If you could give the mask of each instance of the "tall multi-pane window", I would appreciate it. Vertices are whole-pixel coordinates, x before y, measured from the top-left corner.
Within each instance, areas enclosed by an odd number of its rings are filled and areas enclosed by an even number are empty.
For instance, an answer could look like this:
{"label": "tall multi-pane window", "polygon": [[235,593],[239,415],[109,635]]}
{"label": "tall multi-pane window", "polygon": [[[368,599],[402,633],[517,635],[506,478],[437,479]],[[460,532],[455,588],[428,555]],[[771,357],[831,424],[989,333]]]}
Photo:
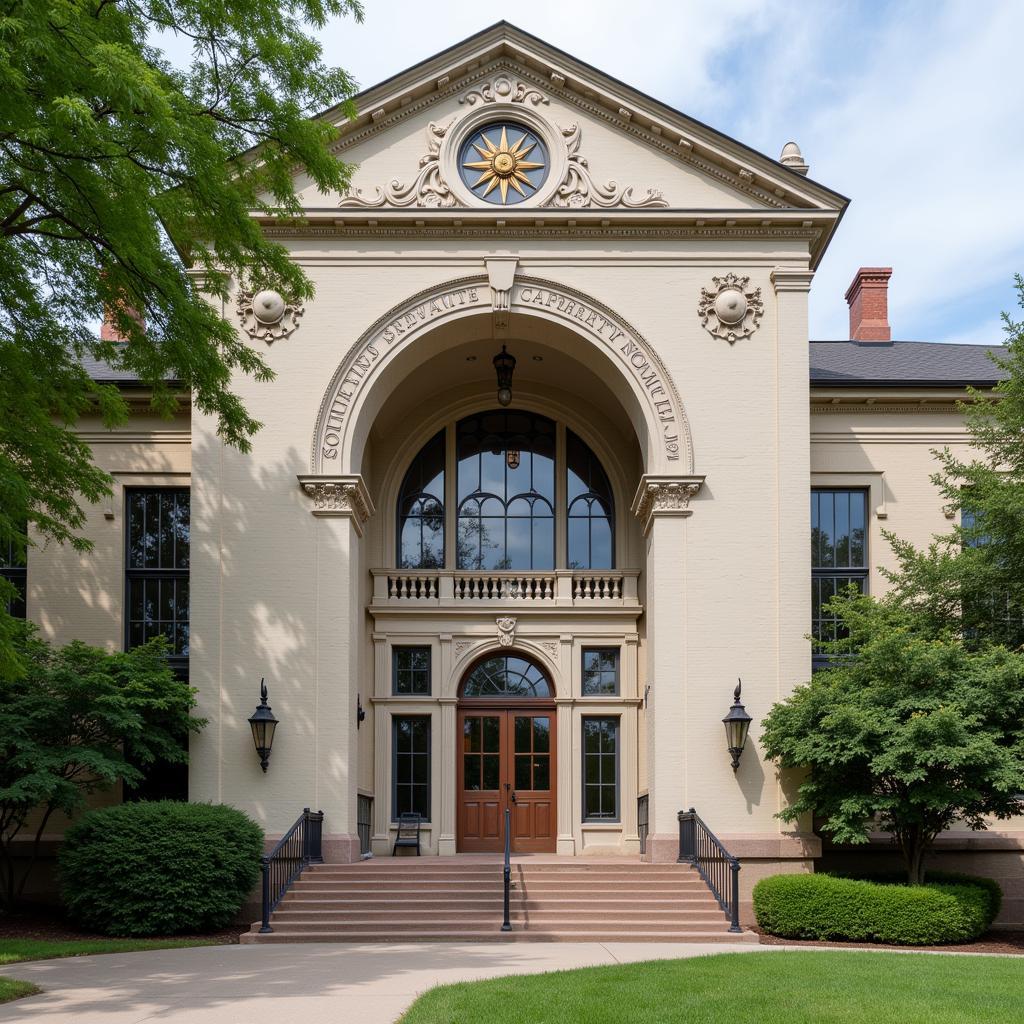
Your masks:
{"label": "tall multi-pane window", "polygon": [[[1013,599],[1013,595],[1006,590],[980,592],[976,589],[964,591],[961,611],[967,637],[975,638],[982,632],[995,641],[1014,647],[1018,646],[1024,633],[1024,611]],[[966,547],[977,548],[990,546],[993,541],[985,526],[983,516],[973,509],[965,506],[961,512],[961,525],[963,532],[963,542]]]}
{"label": "tall multi-pane window", "polygon": [[190,494],[187,488],[149,488],[126,491],[127,552],[126,565],[127,587],[127,647],[132,648],[160,635],[165,636],[169,642],[172,663],[179,672],[187,673],[189,641]]}
{"label": "tall multi-pane window", "polygon": [[17,593],[8,601],[7,606],[8,613],[14,618],[26,618],[27,563],[23,552],[19,552],[12,539],[0,548],[0,575],[13,585]]}
{"label": "tall multi-pane window", "polygon": [[397,716],[392,719],[392,749],[393,753],[392,788],[392,819],[396,821],[401,814],[411,812],[419,813],[424,820],[430,820],[431,724],[429,716]]}
{"label": "tall multi-pane window", "polygon": [[[447,565],[470,571],[550,570],[556,567],[556,550],[564,550],[557,567],[581,570],[614,568],[614,499],[609,477],[594,452],[572,431],[537,413],[496,410],[471,415],[435,435],[410,463],[399,492],[396,511],[396,567],[403,569],[440,569]],[[446,518],[445,483],[454,477],[455,501]],[[454,433],[454,461],[447,465],[448,430]]]}
{"label": "tall multi-pane window", "polygon": [[[836,618],[824,609],[830,599],[852,583],[863,593],[867,587],[868,572],[866,531],[867,513],[867,491],[858,489],[814,489],[811,493],[812,634],[815,639],[829,641],[839,638],[839,628]],[[815,654],[815,662],[826,660],[824,656]]]}
{"label": "tall multi-pane window", "polygon": [[615,717],[584,717],[582,721],[583,739],[583,819],[587,821],[614,821],[619,819],[619,719]]}
{"label": "tall multi-pane window", "polygon": [[571,430],[566,430],[566,440],[568,523],[568,568],[607,569],[613,568],[613,502],[610,482],[601,464],[589,447]]}
{"label": "tall multi-pane window", "polygon": [[456,439],[458,467],[457,566],[463,570],[554,569],[555,465],[555,423],[545,417],[528,413],[497,411],[469,417],[457,424]]}
{"label": "tall multi-pane window", "polygon": [[445,433],[443,429],[425,445],[411,465],[404,478],[399,496],[398,519],[398,568],[443,568],[445,560],[444,529],[445,463]]}

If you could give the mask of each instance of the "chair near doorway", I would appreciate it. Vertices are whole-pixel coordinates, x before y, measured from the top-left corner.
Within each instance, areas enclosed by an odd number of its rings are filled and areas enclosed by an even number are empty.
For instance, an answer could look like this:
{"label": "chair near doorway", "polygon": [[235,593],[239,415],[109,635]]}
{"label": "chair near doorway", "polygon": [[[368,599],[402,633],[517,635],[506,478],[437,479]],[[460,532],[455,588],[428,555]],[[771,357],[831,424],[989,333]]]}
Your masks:
{"label": "chair near doorway", "polygon": [[399,816],[397,834],[393,845],[392,856],[396,856],[398,847],[415,848],[417,857],[421,855],[420,846],[420,837],[422,818],[418,812],[404,812]]}

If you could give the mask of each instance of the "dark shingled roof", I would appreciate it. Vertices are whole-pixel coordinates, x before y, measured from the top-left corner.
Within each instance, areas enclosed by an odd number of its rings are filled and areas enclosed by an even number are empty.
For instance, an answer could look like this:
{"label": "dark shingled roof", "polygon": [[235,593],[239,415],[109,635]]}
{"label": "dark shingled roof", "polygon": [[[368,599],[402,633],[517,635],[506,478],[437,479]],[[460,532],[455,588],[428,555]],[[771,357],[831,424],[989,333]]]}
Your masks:
{"label": "dark shingled roof", "polygon": [[1008,375],[989,358],[989,353],[1002,353],[1005,347],[998,345],[953,344],[913,341],[885,342],[810,341],[810,385],[843,387],[864,386],[993,386]]}
{"label": "dark shingled roof", "polygon": [[[1003,346],[905,341],[879,343],[839,341],[810,341],[810,385],[842,387],[865,386],[992,386],[1006,377],[1006,373],[992,362],[987,354],[1004,352]],[[140,384],[134,372],[113,368],[103,362],[85,358],[84,366],[94,380],[129,386]]]}

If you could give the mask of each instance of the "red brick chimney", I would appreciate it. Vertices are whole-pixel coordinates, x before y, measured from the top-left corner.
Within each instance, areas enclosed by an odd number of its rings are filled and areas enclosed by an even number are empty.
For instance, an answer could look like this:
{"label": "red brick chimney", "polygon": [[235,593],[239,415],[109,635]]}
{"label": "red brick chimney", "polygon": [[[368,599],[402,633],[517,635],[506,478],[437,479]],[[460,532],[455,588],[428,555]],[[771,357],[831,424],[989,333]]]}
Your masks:
{"label": "red brick chimney", "polygon": [[850,339],[865,342],[890,342],[891,330],[888,318],[887,292],[889,279],[892,273],[892,267],[862,267],[857,272],[845,296],[849,306],[850,320]]}
{"label": "red brick chimney", "polygon": [[[127,340],[118,330],[115,324],[112,310],[108,308],[105,313],[102,325],[100,331],[100,339],[103,341],[126,342]],[[142,326],[144,327],[144,322],[141,316],[133,309],[127,307],[126,312]]]}

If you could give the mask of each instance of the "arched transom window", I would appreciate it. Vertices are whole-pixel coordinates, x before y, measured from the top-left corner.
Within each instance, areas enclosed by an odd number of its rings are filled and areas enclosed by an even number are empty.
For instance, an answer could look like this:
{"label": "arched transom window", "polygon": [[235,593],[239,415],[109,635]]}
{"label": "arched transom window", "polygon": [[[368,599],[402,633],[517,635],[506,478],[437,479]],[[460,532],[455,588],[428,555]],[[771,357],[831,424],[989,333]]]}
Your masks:
{"label": "arched transom window", "polygon": [[521,655],[509,654],[492,656],[478,663],[470,672],[463,683],[462,694],[463,698],[548,698],[553,696],[547,676],[535,662]]}
{"label": "arched transom window", "polygon": [[477,571],[575,569],[610,569],[614,567],[614,502],[609,478],[595,454],[579,436],[546,417],[534,413],[495,410],[469,416],[434,436],[412,461],[400,488],[397,511],[397,567],[432,569],[445,567]]}

